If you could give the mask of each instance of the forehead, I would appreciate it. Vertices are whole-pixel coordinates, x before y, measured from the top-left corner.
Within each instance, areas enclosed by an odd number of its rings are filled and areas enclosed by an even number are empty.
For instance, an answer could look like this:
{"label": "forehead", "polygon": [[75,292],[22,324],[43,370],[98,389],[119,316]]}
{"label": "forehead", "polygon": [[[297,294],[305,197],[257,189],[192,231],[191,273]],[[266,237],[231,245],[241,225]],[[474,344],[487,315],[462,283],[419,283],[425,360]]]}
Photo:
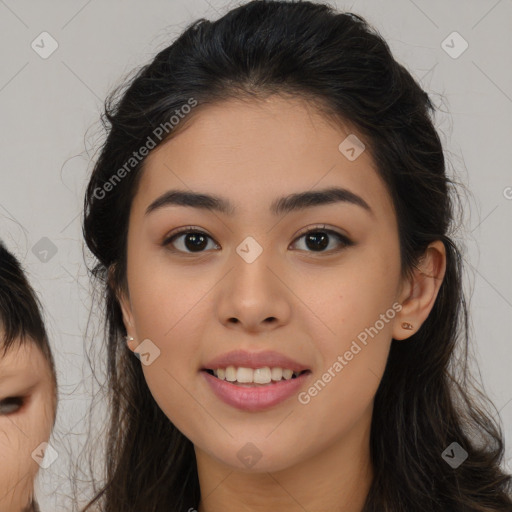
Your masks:
{"label": "forehead", "polygon": [[3,335],[0,335],[0,378],[16,374],[21,371],[39,369],[43,367],[49,366],[42,352],[32,339],[23,339],[19,337],[15,338],[8,348],[5,351],[4,339]]}
{"label": "forehead", "polygon": [[347,123],[335,123],[312,104],[302,99],[288,99],[276,95],[264,100],[243,101],[235,99],[198,108],[183,130],[150,153],[146,159],[136,198],[146,203],[169,188],[189,189],[200,192],[207,191],[230,198],[237,212],[268,209],[275,198],[293,193],[339,186],[346,188],[363,198],[379,216],[393,215],[393,206],[385,185],[379,174],[369,150],[354,146],[359,156],[350,160],[342,150],[358,139],[364,144],[366,139]]}

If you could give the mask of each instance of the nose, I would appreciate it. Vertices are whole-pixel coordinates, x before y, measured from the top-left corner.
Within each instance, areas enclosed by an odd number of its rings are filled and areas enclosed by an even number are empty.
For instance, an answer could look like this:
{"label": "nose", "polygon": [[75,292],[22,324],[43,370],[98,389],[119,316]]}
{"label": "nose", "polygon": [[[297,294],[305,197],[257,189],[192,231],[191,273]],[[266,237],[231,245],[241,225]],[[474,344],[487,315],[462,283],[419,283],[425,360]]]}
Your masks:
{"label": "nose", "polygon": [[271,262],[265,254],[271,251],[263,251],[260,256],[250,263],[237,255],[232,260],[234,265],[232,269],[221,283],[220,294],[217,303],[217,314],[220,322],[225,326],[232,329],[238,329],[248,332],[259,332],[270,331],[288,323],[291,316],[291,298],[292,294],[286,285],[283,273],[275,262]]}

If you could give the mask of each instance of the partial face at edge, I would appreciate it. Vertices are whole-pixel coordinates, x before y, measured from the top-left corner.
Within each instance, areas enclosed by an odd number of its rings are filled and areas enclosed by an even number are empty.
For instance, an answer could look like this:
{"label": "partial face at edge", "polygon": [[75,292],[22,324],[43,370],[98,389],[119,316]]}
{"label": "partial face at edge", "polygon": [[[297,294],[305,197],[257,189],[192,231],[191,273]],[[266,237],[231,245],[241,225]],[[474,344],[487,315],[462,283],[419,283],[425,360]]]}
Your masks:
{"label": "partial face at edge", "polygon": [[18,512],[24,509],[29,503],[33,494],[33,483],[40,466],[31,455],[41,443],[47,442],[50,436],[55,414],[55,388],[49,364],[38,347],[31,341],[21,343],[17,341],[0,360],[0,511]]}
{"label": "partial face at edge", "polygon": [[[135,338],[130,349],[148,338],[161,354],[143,369],[150,391],[166,415],[202,452],[226,465],[244,469],[238,453],[250,441],[262,455],[254,471],[273,471],[289,467],[336,446],[352,443],[355,451],[367,441],[373,401],[385,367],[392,337],[400,337],[400,315],[391,307],[409,294],[401,281],[398,232],[392,202],[367,150],[352,162],[337,149],[350,132],[334,126],[303,101],[273,97],[265,102],[244,103],[234,100],[205,108],[182,133],[150,153],[132,206],[128,236],[127,276],[129,296],[121,299],[127,333]],[[238,348],[249,352],[276,351],[305,365],[311,371],[300,390],[278,404],[261,411],[248,411],[226,404],[213,393],[202,370],[210,359]],[[332,187],[346,188],[369,204],[372,213],[356,204],[336,202],[276,215],[268,208],[275,199],[295,193],[321,190]],[[178,205],[165,205],[147,213],[148,207],[171,189],[223,196],[237,209],[233,215]],[[349,350],[353,355],[314,397],[307,391]],[[263,250],[252,263],[241,257],[240,244],[250,236]],[[382,328],[357,349],[352,342],[377,322]],[[207,235],[202,241],[183,234],[169,241],[175,231],[188,226]],[[322,232],[308,243],[306,231]],[[348,238],[353,244],[345,245],[335,234]]]}

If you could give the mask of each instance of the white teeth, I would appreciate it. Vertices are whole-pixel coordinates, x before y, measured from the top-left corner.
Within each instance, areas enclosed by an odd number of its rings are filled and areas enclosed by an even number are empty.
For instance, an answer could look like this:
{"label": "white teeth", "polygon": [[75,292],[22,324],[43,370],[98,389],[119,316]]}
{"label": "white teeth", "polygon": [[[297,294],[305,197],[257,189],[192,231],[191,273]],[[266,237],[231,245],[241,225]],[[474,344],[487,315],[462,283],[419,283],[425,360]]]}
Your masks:
{"label": "white teeth", "polygon": [[278,381],[282,379],[283,373],[283,369],[278,367],[271,369],[271,379],[275,381]]}
{"label": "white teeth", "polygon": [[249,368],[238,367],[236,374],[236,378],[237,382],[242,383],[249,383],[253,382],[254,370]]}
{"label": "white teeth", "polygon": [[291,379],[293,374],[293,371],[290,369],[283,369],[283,378],[287,380]]}
{"label": "white teeth", "polygon": [[234,382],[236,379],[236,370],[234,366],[228,366],[225,371],[225,379],[228,381]]}
{"label": "white teeth", "polygon": [[254,382],[260,384],[267,384],[271,382],[271,371],[269,367],[265,367],[263,368],[259,368],[254,370]]}
{"label": "white teeth", "polygon": [[272,381],[277,382],[283,379],[288,380],[292,379],[292,375],[299,376],[300,372],[294,372],[293,370],[279,367],[264,367],[255,369],[243,367],[236,367],[232,365],[224,369],[221,368],[213,370],[214,375],[220,379],[232,382],[245,383],[268,384],[272,382]]}

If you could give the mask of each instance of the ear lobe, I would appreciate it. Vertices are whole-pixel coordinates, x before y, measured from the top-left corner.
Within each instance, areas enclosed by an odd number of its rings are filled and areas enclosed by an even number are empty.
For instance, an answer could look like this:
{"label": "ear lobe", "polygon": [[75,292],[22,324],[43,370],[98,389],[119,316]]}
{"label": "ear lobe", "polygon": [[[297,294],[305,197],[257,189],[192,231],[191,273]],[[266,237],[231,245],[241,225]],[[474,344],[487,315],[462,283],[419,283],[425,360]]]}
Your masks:
{"label": "ear lobe", "polygon": [[[404,293],[404,298],[400,301],[402,305],[402,309],[396,317],[396,321],[393,331],[393,338],[397,340],[405,339],[417,332],[430,313],[433,307],[446,272],[446,251],[443,241],[437,240],[429,245],[419,263],[416,265],[407,287]],[[405,322],[413,325],[413,329],[407,329],[401,325]]]}
{"label": "ear lobe", "polygon": [[135,328],[132,310],[129,298],[124,292],[120,292],[117,297],[119,302],[122,313],[123,318],[123,322],[127,333],[126,342],[127,340],[127,345],[131,351],[134,351],[137,346],[135,338]]}

